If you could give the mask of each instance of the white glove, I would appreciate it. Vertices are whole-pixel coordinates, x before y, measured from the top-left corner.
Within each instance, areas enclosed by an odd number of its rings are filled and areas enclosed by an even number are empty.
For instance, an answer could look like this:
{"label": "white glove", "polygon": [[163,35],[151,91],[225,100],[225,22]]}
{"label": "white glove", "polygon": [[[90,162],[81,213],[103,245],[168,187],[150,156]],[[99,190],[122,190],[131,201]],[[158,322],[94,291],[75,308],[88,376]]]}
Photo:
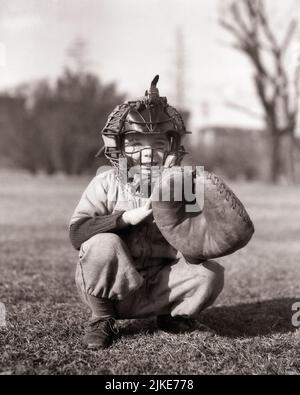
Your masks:
{"label": "white glove", "polygon": [[124,212],[122,216],[122,220],[125,224],[130,225],[136,225],[141,222],[149,216],[152,212],[151,203],[151,199],[148,199],[144,206],[137,208]]}

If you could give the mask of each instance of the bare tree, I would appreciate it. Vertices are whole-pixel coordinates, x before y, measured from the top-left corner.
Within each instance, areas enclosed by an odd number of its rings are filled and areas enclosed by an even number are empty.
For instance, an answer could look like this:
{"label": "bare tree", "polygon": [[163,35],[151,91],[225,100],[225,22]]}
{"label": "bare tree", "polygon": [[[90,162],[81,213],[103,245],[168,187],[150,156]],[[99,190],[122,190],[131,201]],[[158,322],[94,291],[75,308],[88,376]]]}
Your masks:
{"label": "bare tree", "polygon": [[[221,15],[220,22],[221,26],[231,33],[236,38],[232,46],[247,56],[254,69],[253,81],[255,85],[257,95],[264,111],[264,117],[270,141],[271,155],[270,178],[272,182],[277,182],[284,168],[290,181],[295,182],[294,150],[296,125],[299,109],[300,90],[299,86],[300,78],[300,63],[291,71],[286,64],[286,55],[297,28],[297,21],[291,18],[287,26],[283,39],[279,40],[271,23],[271,18],[266,9],[266,2],[262,0],[232,0],[228,5],[225,15]],[[284,144],[288,143],[288,148],[282,149]]]}

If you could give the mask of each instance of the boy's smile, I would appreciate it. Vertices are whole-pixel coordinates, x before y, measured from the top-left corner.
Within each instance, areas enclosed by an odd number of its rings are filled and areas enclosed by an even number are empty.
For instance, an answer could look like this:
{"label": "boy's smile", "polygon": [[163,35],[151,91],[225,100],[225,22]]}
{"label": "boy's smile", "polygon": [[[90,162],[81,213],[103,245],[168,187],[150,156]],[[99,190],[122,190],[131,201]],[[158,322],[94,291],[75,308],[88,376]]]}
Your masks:
{"label": "boy's smile", "polygon": [[146,135],[139,133],[133,133],[131,134],[127,134],[124,139],[124,152],[126,157],[130,158],[134,166],[141,166],[141,168],[147,170],[152,168],[152,166],[162,166],[166,150],[167,152],[170,148],[170,142],[165,134],[150,135]]}

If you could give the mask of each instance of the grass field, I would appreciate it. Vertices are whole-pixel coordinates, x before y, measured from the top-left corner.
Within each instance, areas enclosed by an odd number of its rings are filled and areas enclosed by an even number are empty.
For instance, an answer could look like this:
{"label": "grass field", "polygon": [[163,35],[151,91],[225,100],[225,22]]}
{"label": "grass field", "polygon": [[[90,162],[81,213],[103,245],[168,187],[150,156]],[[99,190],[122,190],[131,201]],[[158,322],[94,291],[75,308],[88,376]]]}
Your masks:
{"label": "grass field", "polygon": [[255,236],[247,247],[231,256],[219,260],[225,267],[226,282],[224,290],[215,305],[202,313],[202,322],[213,329],[209,332],[197,331],[189,334],[171,335],[158,331],[154,319],[134,321],[122,321],[120,337],[110,349],[98,352],[85,350],[80,340],[88,313],[78,298],[74,281],[74,275],[77,253],[69,243],[67,230],[70,216],[88,180],[83,178],[75,179],[36,177],[0,173],[0,266],[1,270],[0,301],[5,304],[7,312],[7,326],[0,329],[0,372],[6,374],[300,374],[300,330],[291,325],[292,304],[300,299],[300,189],[258,185],[232,185],[233,189],[245,204],[256,228]]}

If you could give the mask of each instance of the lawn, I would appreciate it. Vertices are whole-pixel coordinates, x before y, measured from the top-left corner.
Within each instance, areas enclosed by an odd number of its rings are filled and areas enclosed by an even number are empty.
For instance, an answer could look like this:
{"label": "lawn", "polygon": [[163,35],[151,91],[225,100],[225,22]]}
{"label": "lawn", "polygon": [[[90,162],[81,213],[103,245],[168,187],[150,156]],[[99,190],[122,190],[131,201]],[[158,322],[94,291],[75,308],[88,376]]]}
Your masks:
{"label": "lawn", "polygon": [[291,325],[293,302],[300,302],[300,188],[266,186],[259,184],[231,184],[232,188],[245,204],[256,228],[255,235],[247,247],[231,256],[217,260],[225,267],[226,282],[224,290],[214,305],[202,313],[202,322],[210,327],[212,331],[207,331],[176,335],[158,331],[154,319],[122,321],[120,336],[110,349],[99,352],[86,350],[81,343],[81,337],[88,313],[78,297],[74,281],[74,274],[77,256],[68,239],[68,222],[76,203],[88,182],[88,178],[34,177],[24,174],[14,174],[0,173],[0,265],[1,271],[0,302],[4,303],[7,311],[6,327],[0,328],[0,373],[5,374],[300,374],[300,330]]}

